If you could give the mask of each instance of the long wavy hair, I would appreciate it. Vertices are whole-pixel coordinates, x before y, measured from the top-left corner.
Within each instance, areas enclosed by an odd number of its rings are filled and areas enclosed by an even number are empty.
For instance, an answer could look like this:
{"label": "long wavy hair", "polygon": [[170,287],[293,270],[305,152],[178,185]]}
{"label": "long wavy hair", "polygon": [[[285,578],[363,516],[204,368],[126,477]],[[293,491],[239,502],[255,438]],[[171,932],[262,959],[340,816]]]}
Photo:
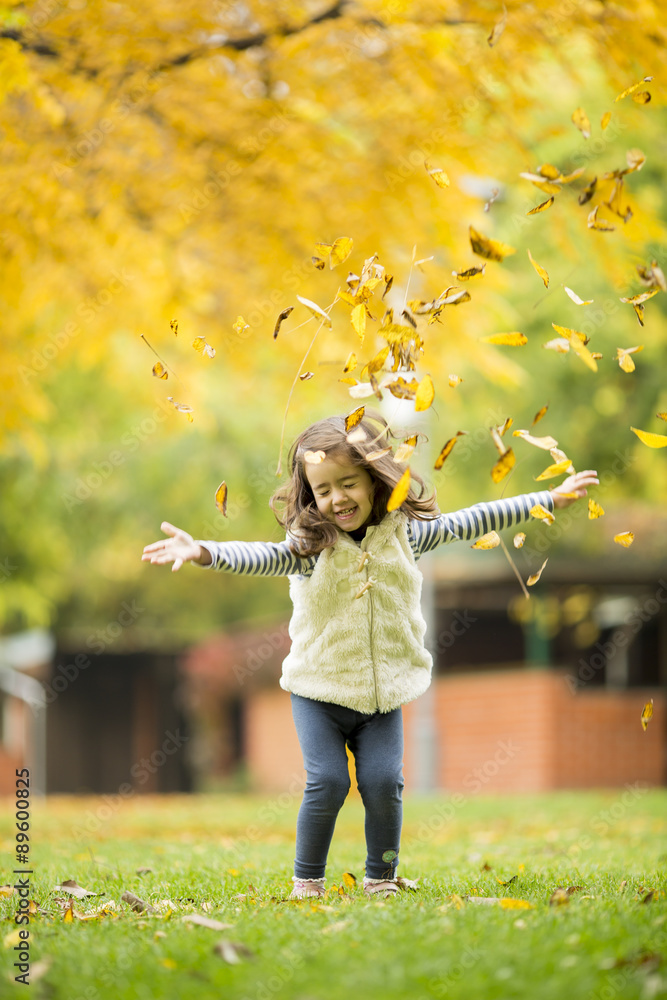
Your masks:
{"label": "long wavy hair", "polygon": [[[311,425],[299,435],[289,451],[290,479],[271,496],[270,505],[279,523],[290,535],[290,548],[300,556],[314,555],[335,544],[340,535],[340,529],[320,513],[305,471],[305,453],[323,451],[326,456],[342,463],[362,467],[370,474],[374,486],[370,524],[378,524],[387,513],[387,501],[406,467],[406,463],[394,462],[393,449],[378,457],[368,458],[375,452],[390,448],[393,435],[384,418],[378,413],[366,411],[364,416],[349,435],[345,428],[345,416],[335,416],[323,419]],[[412,518],[422,520],[431,520],[439,515],[435,492],[427,496],[425,483],[419,475],[411,472],[411,485],[407,498],[399,508]],[[364,434],[364,438],[355,433],[359,428]],[[415,482],[420,492],[415,491]]]}

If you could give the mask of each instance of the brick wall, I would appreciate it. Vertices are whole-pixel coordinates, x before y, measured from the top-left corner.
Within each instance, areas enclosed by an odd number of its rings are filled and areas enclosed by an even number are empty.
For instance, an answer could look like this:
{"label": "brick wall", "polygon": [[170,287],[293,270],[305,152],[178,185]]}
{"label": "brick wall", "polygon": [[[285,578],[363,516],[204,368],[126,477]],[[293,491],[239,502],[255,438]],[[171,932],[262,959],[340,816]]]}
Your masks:
{"label": "brick wall", "polygon": [[[666,783],[666,695],[661,689],[601,690],[572,692],[565,681],[565,671],[519,668],[476,672],[435,678],[432,691],[436,741],[436,780],[438,787],[452,792],[497,794],[565,788],[614,787],[637,781],[655,786]],[[256,788],[278,792],[294,784],[296,775],[306,779],[292,718],[289,695],[281,690],[258,690],[246,703],[246,760]],[[414,704],[403,707],[406,739],[405,766],[406,792],[415,784],[415,760],[411,745],[417,721]],[[653,696],[655,712],[646,732],[641,729],[640,716],[643,703]]]}

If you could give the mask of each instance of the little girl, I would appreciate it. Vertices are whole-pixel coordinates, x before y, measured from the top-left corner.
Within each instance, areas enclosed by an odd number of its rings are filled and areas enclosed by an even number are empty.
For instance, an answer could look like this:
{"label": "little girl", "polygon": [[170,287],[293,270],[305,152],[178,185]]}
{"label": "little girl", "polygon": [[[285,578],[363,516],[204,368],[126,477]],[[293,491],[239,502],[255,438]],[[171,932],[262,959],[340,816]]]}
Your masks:
{"label": "little girl", "polygon": [[413,473],[410,491],[400,508],[387,513],[387,500],[406,466],[393,460],[388,426],[381,416],[366,414],[352,435],[346,432],[344,417],[329,417],[310,426],[298,437],[290,452],[291,479],[272,498],[271,505],[287,536],[282,543],[196,541],[183,530],[163,521],[161,528],[170,538],[145,546],[142,559],[159,564],[173,562],[172,572],[188,561],[230,572],[289,577],[294,608],[290,624],[291,649],[283,664],[281,687],[291,693],[292,711],[308,779],[298,817],[292,899],[323,895],[327,857],[336,819],[350,787],[346,744],[354,756],[357,782],[365,810],[366,861],[364,893],[386,896],[413,883],[396,875],[402,819],[403,759],[402,705],[420,696],[430,684],[432,658],[424,646],[425,623],[420,606],[422,576],[415,564],[421,555],[443,543],[472,539],[491,530],[509,527],[529,518],[530,507],[561,508],[586,495],[586,487],[599,482],[592,469],[569,476],[558,488],[486,503],[440,515],[434,495],[426,496],[423,480]]}

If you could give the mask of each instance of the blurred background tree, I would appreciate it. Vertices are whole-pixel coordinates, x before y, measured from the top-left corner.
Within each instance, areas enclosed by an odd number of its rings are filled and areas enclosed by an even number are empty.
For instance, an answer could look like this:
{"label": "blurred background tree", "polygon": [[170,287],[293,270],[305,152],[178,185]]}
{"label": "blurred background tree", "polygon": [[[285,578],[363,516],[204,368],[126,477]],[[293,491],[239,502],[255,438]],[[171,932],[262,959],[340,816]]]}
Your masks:
{"label": "blurred background tree", "polygon": [[[222,579],[188,567],[177,575],[140,563],[141,550],[167,519],[200,537],[282,538],[267,502],[275,487],[281,425],[290,387],[317,324],[296,301],[297,293],[327,307],[348,274],[376,252],[395,282],[383,304],[376,294],[363,346],[349,322],[349,307],[338,302],[307,363],[314,377],[297,384],[286,423],[287,442],[308,422],[355,405],[340,377],[350,350],[359,354],[359,370],[384,344],[376,332],[386,304],[400,312],[405,298],[433,299],[456,280],[451,273],[483,262],[470,251],[469,225],[517,250],[468,284],[472,300],[444,310],[440,323],[419,322],[426,349],[416,375],[432,374],[436,395],[419,461],[437,487],[442,510],[531,489],[548,456],[513,438],[518,467],[498,486],[488,475],[497,456],[487,426],[510,416],[523,428],[546,402],[550,408],[535,433],[554,435],[578,468],[611,469],[619,450],[627,463],[603,491],[606,501],[655,503],[667,488],[664,454],[640,445],[629,425],[662,432],[654,413],[666,410],[664,295],[647,303],[644,328],[620,298],[642,292],[636,267],[664,263],[666,116],[658,78],[615,103],[622,90],[661,70],[667,36],[659,3],[560,0],[544,4],[481,2],[203,2],[5,2],[0,8],[2,170],[0,174],[0,286],[3,296],[0,626],[5,633],[38,624],[81,636],[115,618],[124,600],[147,610],[118,643],[163,647],[188,642],[225,623],[258,619],[288,608],[282,580]],[[602,358],[594,374],[573,355],[542,350],[555,335],[551,322],[585,331]],[[525,214],[549,196],[518,175],[548,162],[566,173],[585,168],[544,213]],[[626,222],[602,204],[614,186],[603,174],[626,166],[626,150],[639,148],[647,157],[643,168],[628,175],[623,198],[634,214]],[[315,242],[352,236],[354,252],[337,270],[312,266]],[[612,536],[598,524],[568,533],[558,545],[597,552]],[[459,444],[440,474],[431,471],[435,454],[458,429],[481,432]],[[522,348],[482,344],[483,336],[512,329],[527,335]],[[616,348],[643,344],[634,373],[623,372],[614,358]],[[212,497],[222,478],[229,486],[229,518],[219,515]],[[596,203],[615,231],[588,229],[586,216]],[[151,346],[171,368],[167,381],[153,377]],[[528,261],[527,249],[551,274],[548,291]],[[588,138],[571,121],[580,106],[591,120]],[[297,307],[274,340],[275,318],[290,304]],[[192,349],[200,336],[217,351],[211,360]],[[427,168],[444,168],[451,185],[439,188]],[[594,304],[579,307],[564,294],[563,284]],[[577,200],[595,176],[596,196],[583,206]],[[192,422],[167,399],[193,407]]]}

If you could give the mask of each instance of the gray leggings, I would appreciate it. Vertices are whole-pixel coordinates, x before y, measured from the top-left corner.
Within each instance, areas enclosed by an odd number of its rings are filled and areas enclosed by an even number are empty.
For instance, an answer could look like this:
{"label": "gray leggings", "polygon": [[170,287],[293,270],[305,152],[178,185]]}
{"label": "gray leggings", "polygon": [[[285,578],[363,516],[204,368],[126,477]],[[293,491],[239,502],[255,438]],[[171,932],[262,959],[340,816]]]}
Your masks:
{"label": "gray leggings", "polygon": [[307,774],[307,782],[297,821],[295,875],[302,878],[319,878],[325,875],[327,857],[338,813],[350,789],[346,743],[354,756],[357,784],[365,809],[365,831],[367,850],[365,871],[368,878],[393,878],[397,866],[402,821],[403,757],[402,713],[400,707],[388,713],[363,714],[336,704],[318,701],[291,694],[292,711]]}

